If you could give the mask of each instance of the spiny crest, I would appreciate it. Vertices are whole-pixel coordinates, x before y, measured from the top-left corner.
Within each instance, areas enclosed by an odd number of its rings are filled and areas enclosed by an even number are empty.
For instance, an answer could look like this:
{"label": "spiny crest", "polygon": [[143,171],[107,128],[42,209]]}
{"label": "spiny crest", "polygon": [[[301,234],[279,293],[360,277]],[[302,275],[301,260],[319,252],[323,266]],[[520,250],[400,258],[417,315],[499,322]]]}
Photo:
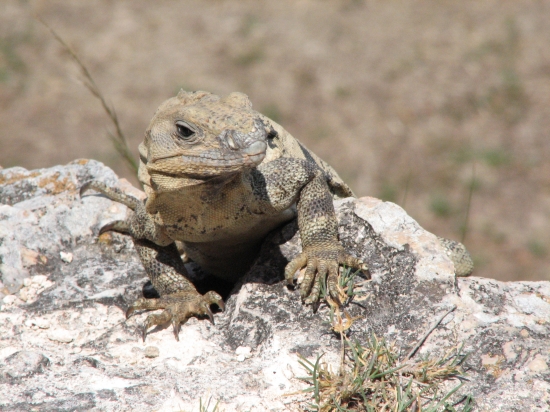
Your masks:
{"label": "spiny crest", "polygon": [[247,95],[239,92],[233,92],[228,95],[219,101],[222,102],[232,107],[237,108],[244,108],[249,110],[252,109],[252,104],[250,100]]}
{"label": "spiny crest", "polygon": [[188,92],[182,89],[181,89],[177,95],[177,99],[182,103],[186,105],[192,103],[196,102],[200,100],[204,97],[211,94],[211,93],[204,91],[196,91]]}

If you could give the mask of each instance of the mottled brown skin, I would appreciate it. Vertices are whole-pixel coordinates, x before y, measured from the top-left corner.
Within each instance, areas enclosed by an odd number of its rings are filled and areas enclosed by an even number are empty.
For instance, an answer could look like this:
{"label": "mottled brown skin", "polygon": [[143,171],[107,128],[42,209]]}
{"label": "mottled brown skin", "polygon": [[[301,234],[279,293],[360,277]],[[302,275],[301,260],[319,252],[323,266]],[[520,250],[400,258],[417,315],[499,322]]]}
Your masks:
{"label": "mottled brown skin", "polygon": [[212,316],[209,305],[216,304],[223,309],[223,300],[215,291],[200,295],[190,280],[174,242],[181,241],[187,256],[213,275],[228,281],[236,281],[250,266],[264,238],[270,231],[295,218],[299,226],[303,252],[288,264],[285,270],[285,278],[291,284],[298,269],[306,268],[300,288],[303,302],[311,304],[319,301],[322,284],[326,282],[327,292],[338,303],[337,274],[340,265],[366,270],[362,261],[346,253],[339,240],[333,198],[353,196],[352,192],[331,167],[307,149],[276,123],[252,109],[249,99],[242,93],[232,93],[224,98],[205,92],[180,92],[176,97],[168,100],[161,105],[152,119],[140,148],[139,178],[147,195],[145,203],[99,182],[89,182],[80,190],[94,189],[130,207],[134,212],[127,220],[114,222],[101,230],[112,230],[131,235],[141,260],[153,285],[160,295],[159,299],[139,299],[130,306],[127,316],[138,310],[164,309],[162,313],[149,315],[143,328],[143,339],[150,326],[172,322],[177,340],[180,325],[192,316]]}

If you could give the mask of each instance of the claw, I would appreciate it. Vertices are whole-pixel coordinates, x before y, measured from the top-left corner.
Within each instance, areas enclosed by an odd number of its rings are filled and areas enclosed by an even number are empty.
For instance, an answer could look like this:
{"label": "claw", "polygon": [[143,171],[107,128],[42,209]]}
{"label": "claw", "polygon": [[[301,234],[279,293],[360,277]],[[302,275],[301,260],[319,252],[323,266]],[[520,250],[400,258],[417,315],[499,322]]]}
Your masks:
{"label": "claw", "polygon": [[210,308],[208,307],[207,308],[206,313],[208,316],[210,321],[214,326],[215,322],[214,324],[214,319],[213,314]]}
{"label": "claw", "polygon": [[312,310],[314,314],[316,314],[318,310],[318,309],[320,306],[320,302],[318,301],[312,303]]}
{"label": "claw", "polygon": [[82,197],[85,191],[86,191],[90,188],[92,181],[89,181],[82,186],[79,191],[79,196]]}
{"label": "claw", "polygon": [[112,230],[112,229],[114,225],[114,221],[113,223],[107,224],[101,227],[98,233],[98,236],[100,236],[105,233]]}
{"label": "claw", "polygon": [[180,326],[181,324],[178,322],[173,322],[173,332],[176,340],[179,342],[179,338]]}
{"label": "claw", "polygon": [[136,310],[143,309],[147,309],[147,305],[150,304],[153,299],[147,300],[143,298],[139,298],[141,299],[136,300],[133,304],[128,307],[125,314],[127,320]]}
{"label": "claw", "polygon": [[335,304],[339,307],[341,307],[343,306],[342,303],[337,295],[330,294],[330,297]]}
{"label": "claw", "polygon": [[102,234],[107,232],[112,231],[124,234],[129,234],[129,231],[130,232],[128,223],[126,221],[118,220],[113,222],[112,222],[103,226],[99,231],[98,236],[102,235]]}
{"label": "claw", "polygon": [[285,279],[288,285],[294,285],[294,276],[297,271],[307,265],[307,255],[304,253],[302,253],[288,263],[285,269]]}
{"label": "claw", "polygon": [[204,296],[205,301],[207,302],[208,306],[215,304],[223,311],[224,311],[225,307],[225,305],[221,296],[217,293],[213,291],[209,291],[211,292],[207,292]]}

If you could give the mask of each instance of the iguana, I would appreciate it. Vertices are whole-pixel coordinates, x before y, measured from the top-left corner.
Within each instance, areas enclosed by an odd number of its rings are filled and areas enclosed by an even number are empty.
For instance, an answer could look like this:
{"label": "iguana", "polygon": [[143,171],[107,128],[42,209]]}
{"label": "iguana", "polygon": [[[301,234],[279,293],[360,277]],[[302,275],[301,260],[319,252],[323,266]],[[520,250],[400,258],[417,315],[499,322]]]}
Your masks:
{"label": "iguana", "polygon": [[327,293],[332,300],[338,303],[337,275],[340,265],[361,270],[368,269],[363,262],[345,251],[339,240],[333,199],[354,196],[352,191],[329,165],[309,150],[274,121],[253,110],[250,100],[243,93],[232,93],[222,98],[204,91],[186,92],[182,90],[177,96],[166,101],[159,107],[146,130],[144,142],[139,145],[140,161],[138,176],[148,198],[144,202],[97,181],[88,182],[81,189],[81,194],[92,188],[134,210],[126,220],[114,222],[103,227],[99,232],[114,231],[130,235],[148,276],[160,297],[155,299],[138,299],[127,309],[127,317],[137,310],[164,310],[159,314],[149,314],[143,327],[143,340],[151,326],[171,322],[177,340],[181,324],[193,316],[207,316],[214,319],[209,305],[216,304],[223,310],[224,304],[221,296],[212,290],[201,296],[190,280],[175,242],[180,241],[186,255],[208,273],[233,283],[244,274],[251,265],[262,242],[270,231],[297,217],[303,251],[285,266],[285,280],[293,284],[295,272],[305,267],[304,277],[300,287],[301,297],[306,304],[314,304],[319,301],[322,284],[326,284]]}

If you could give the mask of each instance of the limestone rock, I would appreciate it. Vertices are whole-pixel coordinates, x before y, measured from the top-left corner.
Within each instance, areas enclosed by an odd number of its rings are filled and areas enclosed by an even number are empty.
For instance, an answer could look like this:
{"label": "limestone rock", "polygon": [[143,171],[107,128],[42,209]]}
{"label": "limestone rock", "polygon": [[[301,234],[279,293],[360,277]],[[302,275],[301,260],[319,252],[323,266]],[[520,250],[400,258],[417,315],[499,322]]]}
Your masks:
{"label": "limestone rock", "polygon": [[[78,196],[78,187],[94,178],[142,195],[98,161],[78,160],[68,165],[33,171],[17,168],[0,170],[0,377],[0,410],[197,410],[199,399],[219,401],[224,411],[298,411],[307,397],[297,392],[306,386],[294,377],[304,375],[297,354],[313,360],[317,354],[325,353],[324,359],[338,365],[339,341],[326,327],[327,309],[323,304],[316,313],[301,304],[298,292],[285,287],[282,281],[283,265],[300,251],[296,224],[290,223],[268,237],[254,266],[228,297],[226,312],[215,314],[216,325],[194,318],[184,325],[177,343],[170,328],[154,328],[142,343],[138,329],[148,314],[139,314],[125,321],[124,312],[128,304],[140,295],[147,278],[128,238],[118,234],[97,235],[100,226],[125,216],[126,208],[99,195]],[[515,410],[544,411],[550,409],[550,282],[528,282],[506,283],[480,278],[454,279],[453,268],[434,235],[425,231],[397,205],[370,198],[340,200],[336,205],[340,224],[340,238],[347,249],[368,263],[373,280],[358,279],[358,291],[364,297],[349,307],[350,315],[362,317],[353,324],[350,335],[362,341],[373,332],[394,342],[406,354],[439,315],[456,306],[421,347],[418,355],[438,354],[462,341],[471,354],[467,362],[470,381],[462,390],[475,396],[477,410]],[[69,339],[53,339],[61,330]],[[200,271],[189,262],[189,269],[200,275]]]}
{"label": "limestone rock", "polygon": [[23,378],[30,376],[37,373],[43,373],[46,367],[50,366],[50,362],[46,357],[39,353],[31,351],[21,350],[7,357],[4,361],[3,373],[0,378],[7,382],[12,383]]}

